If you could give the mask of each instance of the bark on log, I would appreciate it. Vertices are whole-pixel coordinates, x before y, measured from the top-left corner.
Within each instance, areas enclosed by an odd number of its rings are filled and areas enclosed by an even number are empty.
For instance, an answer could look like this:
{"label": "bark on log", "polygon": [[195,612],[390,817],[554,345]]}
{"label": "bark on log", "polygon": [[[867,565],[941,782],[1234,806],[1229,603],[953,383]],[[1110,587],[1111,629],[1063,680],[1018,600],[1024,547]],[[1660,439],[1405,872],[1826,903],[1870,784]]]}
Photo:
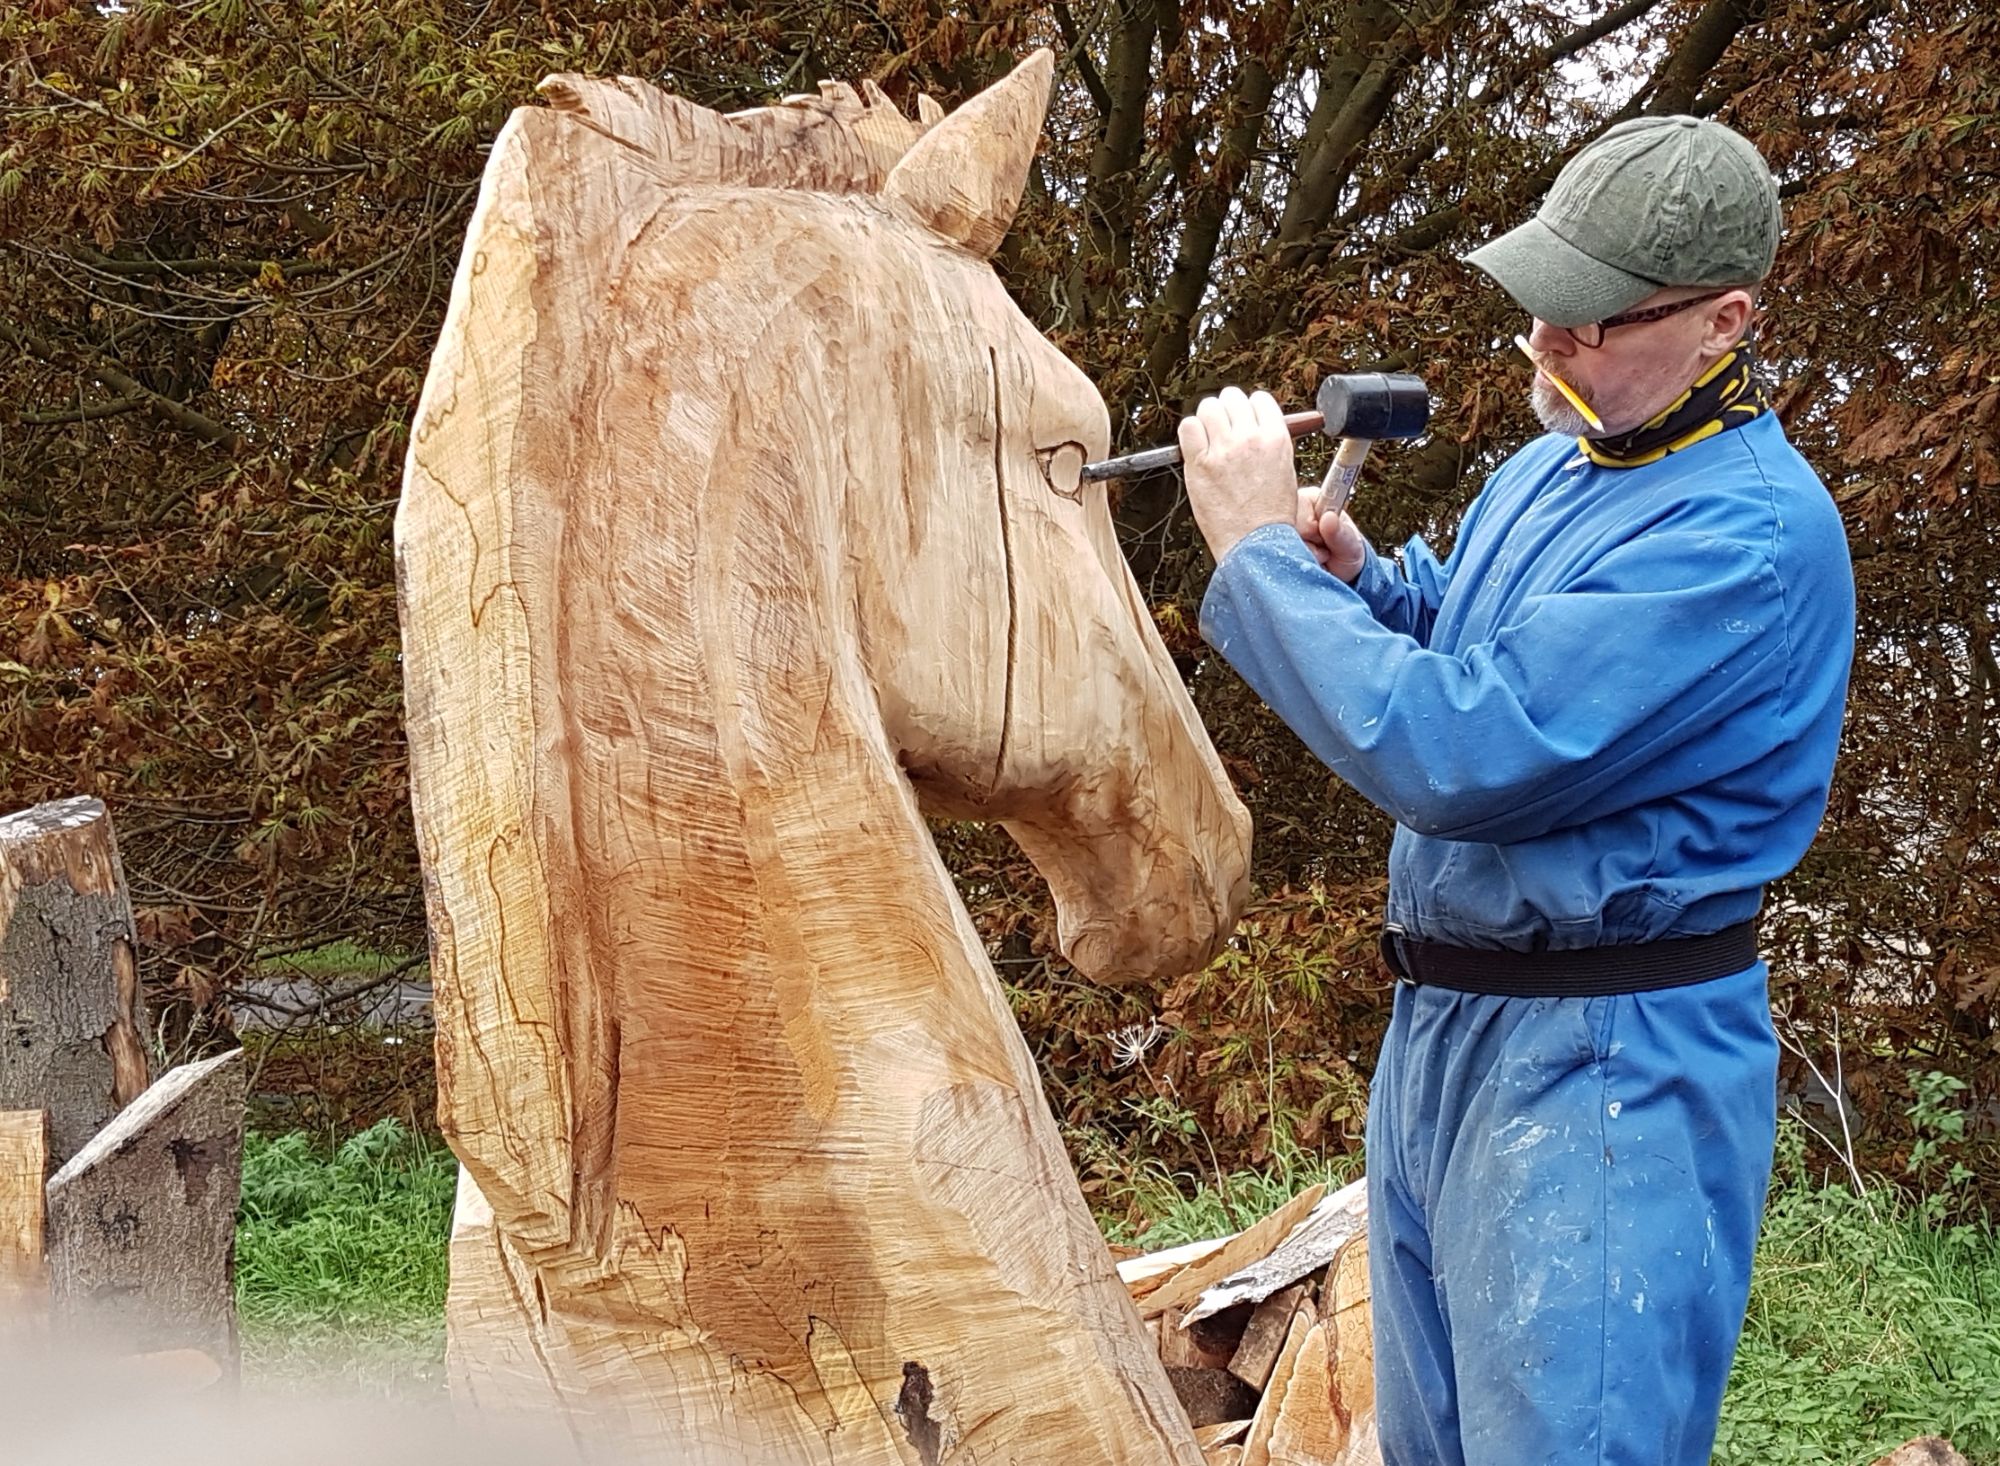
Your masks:
{"label": "bark on log", "polygon": [[1213,1282],[1185,1312],[1190,1324],[1243,1302],[1264,1300],[1302,1277],[1327,1265],[1352,1238],[1365,1233],[1367,1217],[1366,1177],[1360,1178],[1320,1201],[1268,1255],[1240,1266],[1236,1271]]}
{"label": "bark on log", "polygon": [[[1175,1307],[1186,1307],[1188,1321],[1211,1315],[1220,1308],[1206,1306],[1209,1300],[1204,1296],[1212,1285],[1269,1256],[1316,1207],[1325,1193],[1324,1184],[1316,1184],[1230,1240],[1212,1256],[1183,1270],[1144,1298],[1139,1304],[1142,1317],[1153,1317]],[[1193,1306],[1198,1298],[1204,1306]]]}
{"label": "bark on log", "polygon": [[128,1354],[197,1349],[212,1358],[231,1381],[237,1373],[237,1344],[233,1286],[235,1221],[239,1195],[245,1075],[240,1050],[170,1070],[85,1145],[48,1183],[47,1241],[53,1326],[58,1337]]}
{"label": "bark on log", "polygon": [[102,803],[89,797],[50,802],[0,819],[0,1108],[46,1110],[51,1164],[61,1166],[147,1085],[146,1019],[139,993],[133,920],[112,828]]}

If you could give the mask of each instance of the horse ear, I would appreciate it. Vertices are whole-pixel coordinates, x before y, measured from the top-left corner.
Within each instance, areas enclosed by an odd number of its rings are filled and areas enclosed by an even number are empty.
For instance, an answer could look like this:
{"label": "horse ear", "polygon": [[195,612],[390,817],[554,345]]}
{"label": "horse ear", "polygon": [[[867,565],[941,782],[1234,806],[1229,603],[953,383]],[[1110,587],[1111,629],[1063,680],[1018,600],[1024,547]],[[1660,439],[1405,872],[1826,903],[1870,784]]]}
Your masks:
{"label": "horse ear", "polygon": [[1004,237],[1018,207],[1048,104],[1053,72],[1053,54],[1039,49],[1006,77],[936,123],[904,155],[886,179],[881,197],[894,209],[984,258],[991,255]]}

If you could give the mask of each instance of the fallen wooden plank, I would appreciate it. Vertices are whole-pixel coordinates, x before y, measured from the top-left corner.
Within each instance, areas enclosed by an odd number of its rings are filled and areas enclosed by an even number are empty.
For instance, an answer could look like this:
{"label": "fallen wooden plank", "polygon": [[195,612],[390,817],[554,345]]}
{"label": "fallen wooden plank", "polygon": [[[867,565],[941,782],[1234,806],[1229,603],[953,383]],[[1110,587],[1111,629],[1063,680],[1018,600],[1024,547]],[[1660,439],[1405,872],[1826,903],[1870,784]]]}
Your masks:
{"label": "fallen wooden plank", "polygon": [[[1236,1273],[1271,1253],[1290,1235],[1295,1226],[1315,1208],[1324,1194],[1325,1186],[1316,1184],[1228,1241],[1215,1255],[1185,1269],[1139,1303],[1142,1316],[1161,1314],[1171,1307],[1182,1307],[1203,1296],[1211,1285]],[[1203,1309],[1203,1316],[1219,1311],[1214,1307]]]}
{"label": "fallen wooden plank", "polygon": [[1269,1383],[1272,1371],[1289,1335],[1293,1316],[1308,1293],[1305,1284],[1298,1283],[1286,1288],[1257,1304],[1238,1347],[1227,1366],[1231,1372],[1261,1393]]}
{"label": "fallen wooden plank", "polygon": [[9,1037],[0,1047],[0,1108],[46,1110],[50,1163],[61,1166],[147,1084],[145,1011],[139,995],[133,919],[110,819],[97,799],[73,797],[0,818],[0,1025]]}
{"label": "fallen wooden plank", "polygon": [[1262,1257],[1236,1265],[1233,1270],[1210,1280],[1198,1300],[1186,1310],[1190,1323],[1238,1303],[1260,1301],[1328,1263],[1348,1239],[1365,1228],[1367,1215],[1366,1180],[1364,1176],[1326,1197],[1284,1239]]}
{"label": "fallen wooden plank", "polygon": [[1214,1256],[1231,1239],[1216,1238],[1194,1242],[1120,1261],[1115,1265],[1118,1275],[1136,1301],[1154,1291],[1185,1267]]}
{"label": "fallen wooden plank", "polygon": [[1252,1423],[1250,1417],[1197,1428],[1195,1434],[1197,1442],[1205,1451],[1213,1447],[1238,1442],[1248,1431]]}
{"label": "fallen wooden plank", "polygon": [[233,1290],[234,1231],[240,1187],[244,1073],[241,1049],[171,1070],[114,1118],[48,1181],[47,1231],[52,1323],[59,1339],[82,1340],[123,1355],[198,1349],[220,1365],[219,1374],[233,1381],[238,1368]]}
{"label": "fallen wooden plank", "polygon": [[47,1171],[47,1116],[43,1110],[0,1110],[0,1338],[17,1345],[35,1331],[46,1312],[47,1290],[44,1251],[44,1193]]}

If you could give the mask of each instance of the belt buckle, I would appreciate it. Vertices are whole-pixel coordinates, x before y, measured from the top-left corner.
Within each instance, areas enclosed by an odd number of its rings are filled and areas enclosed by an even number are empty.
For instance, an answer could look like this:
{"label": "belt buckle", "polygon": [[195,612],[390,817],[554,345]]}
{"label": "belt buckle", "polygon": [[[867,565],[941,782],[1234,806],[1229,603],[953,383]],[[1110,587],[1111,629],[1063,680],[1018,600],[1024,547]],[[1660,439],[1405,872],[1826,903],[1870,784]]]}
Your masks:
{"label": "belt buckle", "polygon": [[1398,948],[1399,941],[1405,934],[1404,929],[1396,924],[1386,923],[1378,940],[1378,948],[1385,963],[1398,984],[1416,985]]}

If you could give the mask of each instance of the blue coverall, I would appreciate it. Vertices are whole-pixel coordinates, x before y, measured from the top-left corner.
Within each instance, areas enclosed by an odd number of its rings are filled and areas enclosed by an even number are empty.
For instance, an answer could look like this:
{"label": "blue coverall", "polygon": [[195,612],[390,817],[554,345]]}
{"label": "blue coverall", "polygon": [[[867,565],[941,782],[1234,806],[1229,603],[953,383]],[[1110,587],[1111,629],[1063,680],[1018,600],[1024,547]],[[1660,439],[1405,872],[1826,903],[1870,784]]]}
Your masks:
{"label": "blue coverall", "polygon": [[[1564,436],[1538,438],[1491,475],[1443,564],[1413,539],[1397,567],[1371,552],[1354,588],[1322,570],[1290,526],[1270,525],[1241,540],[1219,565],[1201,608],[1202,633],[1329,767],[1395,819],[1388,921],[1414,939],[1527,951],[1635,943],[1714,932],[1755,915],[1765,886],[1798,863],[1825,809],[1854,641],[1854,589],[1843,526],[1826,490],[1768,413],[1641,468],[1598,467]],[[1775,1135],[1776,1049],[1762,966],[1696,985],[1601,998],[1503,998],[1400,982],[1372,1089],[1367,1134],[1378,1407],[1385,1466],[1530,1466],[1530,1462],[1693,1463],[1707,1461],[1743,1312]]]}

